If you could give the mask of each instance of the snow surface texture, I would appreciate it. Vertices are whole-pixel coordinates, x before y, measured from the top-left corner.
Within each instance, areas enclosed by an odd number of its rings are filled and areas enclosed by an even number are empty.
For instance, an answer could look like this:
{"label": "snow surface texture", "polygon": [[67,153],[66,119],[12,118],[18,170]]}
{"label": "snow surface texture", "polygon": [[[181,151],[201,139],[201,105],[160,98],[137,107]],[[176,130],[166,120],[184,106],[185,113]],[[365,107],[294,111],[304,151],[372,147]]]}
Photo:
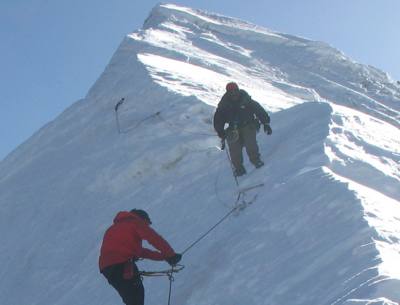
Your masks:
{"label": "snow surface texture", "polygon": [[[154,8],[142,29],[126,36],[101,76],[84,99],[74,104],[55,120],[44,127],[0,163],[0,224],[1,238],[0,303],[10,305],[121,304],[120,299],[98,272],[97,261],[102,235],[118,211],[144,207],[151,216],[155,227],[179,253],[232,209],[238,191],[225,153],[214,148],[219,142],[212,129],[212,116],[227,81],[235,80],[271,113],[273,136],[259,134],[258,139],[265,166],[255,171],[246,158],[245,165],[250,173],[239,180],[240,188],[260,183],[266,184],[245,194],[247,199],[258,198],[243,211],[236,212],[206,238],[185,254],[183,260],[186,268],[177,275],[173,287],[172,304],[187,305],[335,305],[397,304],[400,300],[400,133],[399,128],[400,88],[388,75],[374,68],[358,64],[326,44],[271,31],[239,20],[173,5],[161,4]],[[146,304],[163,304],[167,302],[168,282],[165,278],[145,278]],[[140,269],[153,270],[168,268],[165,263],[141,261]],[[123,96],[125,101],[118,110],[121,133],[117,133],[114,106]]]}

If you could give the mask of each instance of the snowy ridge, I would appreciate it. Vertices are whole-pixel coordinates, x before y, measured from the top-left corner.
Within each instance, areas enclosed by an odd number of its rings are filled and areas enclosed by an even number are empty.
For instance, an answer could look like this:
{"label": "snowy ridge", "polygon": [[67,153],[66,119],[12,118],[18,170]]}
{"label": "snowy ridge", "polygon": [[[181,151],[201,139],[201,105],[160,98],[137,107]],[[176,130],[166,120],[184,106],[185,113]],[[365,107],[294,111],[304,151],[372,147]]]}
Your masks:
{"label": "snowy ridge", "polygon": [[[0,163],[0,228],[2,235],[0,282],[0,299],[9,305],[78,304],[118,304],[119,298],[98,273],[97,260],[101,237],[116,212],[123,209],[144,208],[150,213],[155,228],[180,252],[218,221],[233,205],[238,192],[225,154],[214,147],[219,144],[212,127],[212,116],[227,81],[235,80],[271,113],[273,134],[270,138],[260,132],[258,139],[265,166],[255,171],[246,159],[245,165],[250,173],[239,180],[241,188],[264,182],[264,187],[252,190],[245,197],[258,199],[245,209],[231,217],[220,227],[184,256],[185,269],[175,278],[172,304],[201,305],[263,304],[320,305],[338,305],[396,304],[400,302],[400,192],[399,87],[383,72],[354,62],[338,51],[323,43],[274,32],[236,19],[169,4],[161,4],[154,8],[142,29],[126,36],[103,73],[84,99],[73,105],[54,121],[48,124]],[[167,282],[162,279],[145,279],[146,304],[162,304],[167,298]],[[139,268],[147,270],[165,269],[165,263],[142,261]],[[117,133],[114,106],[123,96],[125,100],[118,111],[122,134]]]}
{"label": "snowy ridge", "polygon": [[153,27],[158,27],[159,25],[164,24],[166,20],[170,20],[179,21],[183,20],[189,23],[191,23],[201,28],[218,29],[220,32],[222,28],[226,33],[233,34],[235,30],[239,29],[243,31],[248,31],[258,33],[265,35],[269,35],[281,38],[281,36],[269,30],[247,22],[242,20],[213,13],[209,13],[205,11],[179,6],[172,4],[162,4],[155,7],[152,11],[149,17],[145,22],[143,28],[146,29]]}
{"label": "snowy ridge", "polygon": [[[259,81],[263,86],[272,85],[277,88],[284,88],[295,96],[298,89],[303,88],[299,93],[310,91],[308,95],[300,94],[300,98],[305,100],[324,99],[333,100],[337,103],[369,113],[399,127],[400,111],[399,99],[400,95],[399,86],[383,72],[375,68],[357,64],[342,53],[326,44],[275,32],[231,18],[172,5],[161,5],[155,8],[145,24],[145,30],[127,36],[136,40],[144,42],[154,55],[160,47],[163,56],[187,62],[192,67],[201,67],[216,71],[229,78],[236,79],[246,78],[243,83],[248,85]],[[319,96],[315,96],[314,90],[318,90]],[[165,53],[166,48],[170,53]],[[222,55],[223,59],[218,58]]]}

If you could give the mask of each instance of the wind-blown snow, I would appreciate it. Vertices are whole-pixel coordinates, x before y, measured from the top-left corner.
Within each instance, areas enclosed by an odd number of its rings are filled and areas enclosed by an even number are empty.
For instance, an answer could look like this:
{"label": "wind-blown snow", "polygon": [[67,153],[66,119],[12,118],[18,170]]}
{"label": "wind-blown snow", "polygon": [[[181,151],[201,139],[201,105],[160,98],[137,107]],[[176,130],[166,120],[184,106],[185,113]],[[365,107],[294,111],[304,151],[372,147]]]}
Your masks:
{"label": "wind-blown snow", "polygon": [[[225,153],[215,148],[219,143],[212,126],[212,115],[227,82],[234,80],[271,113],[273,134],[268,136],[260,132],[258,139],[265,166],[255,171],[246,158],[245,165],[249,173],[239,180],[240,188],[265,183],[246,193],[246,200],[256,200],[243,211],[236,212],[207,237],[183,256],[184,269],[176,276],[173,288],[172,304],[201,305],[263,304],[320,305],[396,304],[400,302],[400,140],[399,122],[400,88],[388,75],[374,68],[357,63],[327,44],[272,31],[240,20],[170,4],[161,4],[154,8],[142,29],[126,36],[103,73],[85,97],[43,128],[0,163],[0,229],[2,233],[0,300],[6,305],[37,304],[119,304],[119,297],[97,271],[97,259],[102,236],[117,211],[143,207],[149,212],[155,227],[178,252],[183,250],[233,208],[238,191]],[[168,283],[166,279],[145,278],[146,304],[161,304],[167,300]],[[139,263],[142,270],[167,269],[166,263],[144,261]],[[117,132],[114,106],[123,96],[126,100],[118,110],[121,133]]]}

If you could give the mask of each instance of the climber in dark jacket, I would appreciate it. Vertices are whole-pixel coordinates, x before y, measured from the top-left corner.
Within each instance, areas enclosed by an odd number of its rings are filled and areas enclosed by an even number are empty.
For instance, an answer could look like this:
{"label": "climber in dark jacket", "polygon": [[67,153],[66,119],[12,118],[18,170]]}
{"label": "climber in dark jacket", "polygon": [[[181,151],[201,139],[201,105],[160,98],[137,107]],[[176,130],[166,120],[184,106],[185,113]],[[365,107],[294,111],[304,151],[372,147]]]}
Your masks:
{"label": "climber in dark jacket", "polygon": [[[243,159],[242,150],[245,146],[249,158],[252,164],[257,168],[263,166],[264,164],[260,157],[256,136],[260,123],[264,125],[264,130],[268,135],[272,134],[272,130],[270,126],[270,118],[268,114],[260,104],[252,99],[246,91],[239,88],[236,83],[231,82],[226,85],[226,92],[219,103],[214,116],[214,127],[218,135],[223,142],[227,140],[232,163],[234,167],[234,172],[235,176],[241,176],[245,174],[246,170],[243,165]],[[227,122],[230,127],[224,129]]]}
{"label": "climber in dark jacket", "polygon": [[[105,276],[108,281],[118,292],[126,305],[144,305],[144,288],[135,261],[141,258],[145,258],[159,261],[164,260],[172,266],[176,265],[181,260],[182,254],[176,254],[169,244],[155,231],[150,226],[151,222],[149,216],[144,210],[134,209],[129,212],[125,211],[119,212],[114,219],[113,223],[107,230],[104,235],[99,258],[99,268],[101,273]],[[142,247],[142,240],[147,241],[159,251],[152,250]]]}

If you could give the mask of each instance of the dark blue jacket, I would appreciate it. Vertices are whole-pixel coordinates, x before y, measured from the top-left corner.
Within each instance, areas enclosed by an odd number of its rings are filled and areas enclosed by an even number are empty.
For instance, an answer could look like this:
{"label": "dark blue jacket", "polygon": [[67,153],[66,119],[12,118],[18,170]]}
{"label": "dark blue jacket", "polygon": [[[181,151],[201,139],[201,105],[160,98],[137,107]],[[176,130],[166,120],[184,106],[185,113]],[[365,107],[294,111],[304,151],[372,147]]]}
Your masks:
{"label": "dark blue jacket", "polygon": [[231,99],[230,93],[225,93],[218,105],[218,106],[214,115],[214,127],[219,137],[224,138],[224,127],[227,122],[230,128],[236,127],[240,128],[249,124],[254,123],[258,120],[263,124],[270,124],[270,118],[268,114],[259,103],[251,99],[250,95],[244,90],[240,90],[240,98],[236,100]]}

